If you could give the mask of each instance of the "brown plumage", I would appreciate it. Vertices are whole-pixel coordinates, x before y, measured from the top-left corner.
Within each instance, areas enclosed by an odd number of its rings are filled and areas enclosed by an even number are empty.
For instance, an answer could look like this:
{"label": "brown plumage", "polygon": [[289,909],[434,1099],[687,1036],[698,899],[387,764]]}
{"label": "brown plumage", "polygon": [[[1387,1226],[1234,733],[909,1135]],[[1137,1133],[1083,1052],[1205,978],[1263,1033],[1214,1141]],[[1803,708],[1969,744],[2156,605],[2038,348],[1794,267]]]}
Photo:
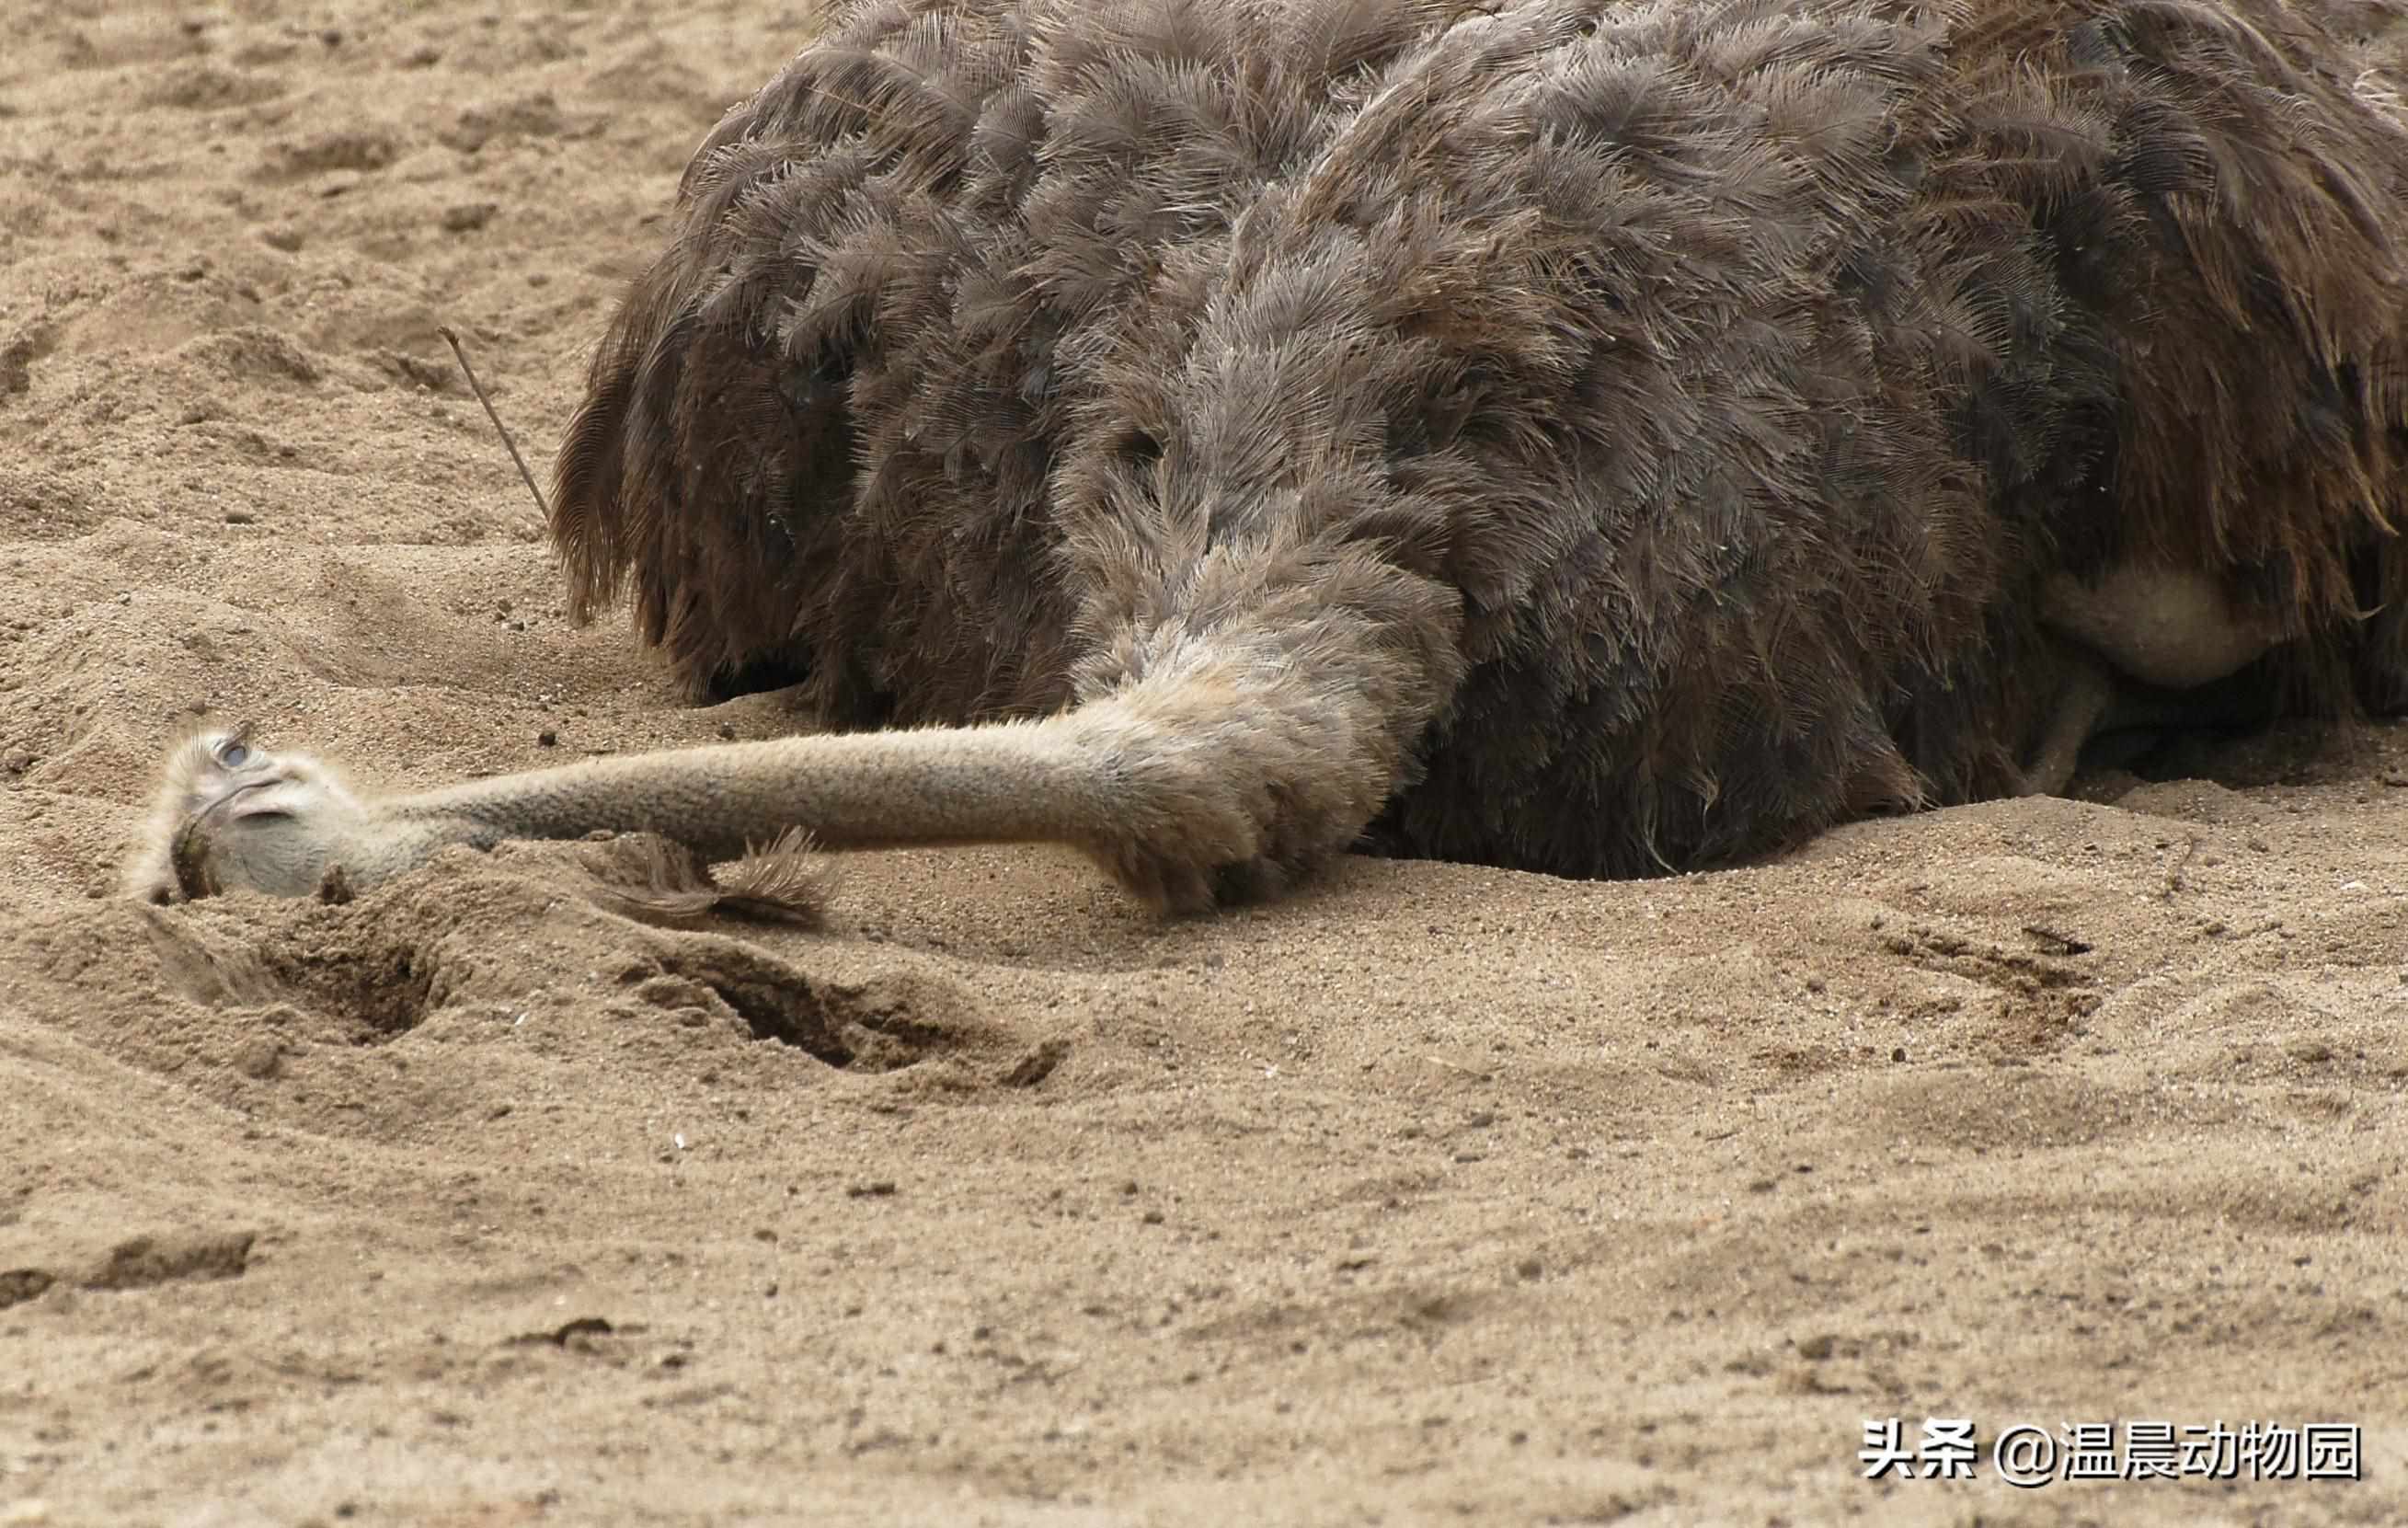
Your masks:
{"label": "brown plumage", "polygon": [[[611,321],[559,467],[553,526],[580,617],[621,598],[697,694],[798,676],[820,720],[838,728],[972,724],[1072,711],[1041,728],[906,734],[936,804],[773,805],[814,778],[809,755],[719,756],[766,804],[699,825],[633,800],[684,776],[529,777],[509,832],[639,826],[726,844],[735,827],[803,826],[836,843],[1049,835],[1078,843],[1137,891],[1174,905],[1271,887],[1352,843],[1582,875],[1641,873],[1748,856],[1865,811],[2017,790],[2089,630],[2042,619],[2086,584],[2166,577],[2283,641],[2264,674],[2313,707],[2408,698],[2398,519],[2408,137],[2358,93],[2343,45],[2286,0],[1512,0],[1496,9],[1429,0],[878,0],[855,4],[703,144],[682,181],[670,244]],[[1027,799],[968,806],[997,748]],[[504,791],[490,782],[443,798],[493,830]],[[890,766],[843,754],[847,791]]]}
{"label": "brown plumage", "polygon": [[[957,723],[1040,711],[1131,683],[1168,627],[1279,652],[1297,617],[1341,618],[1398,673],[1389,829],[1410,850],[1591,874],[1744,854],[1881,801],[1955,800],[2013,789],[2046,679],[2028,671],[2036,573],[2139,561],[2213,569],[2300,639],[2281,670],[2325,703],[2349,650],[2378,699],[2398,698],[2399,622],[2353,619],[2393,588],[2404,147],[2398,128],[2352,94],[2344,56],[2306,13],[2283,4],[2003,0],[1926,7],[1740,0],[1519,5],[1494,15],[1408,1],[856,6],[711,136],[686,176],[676,238],[612,324],[562,467],[555,526],[580,613],[630,590],[638,625],[699,691],[758,665],[801,674],[831,724]],[[1340,661],[1313,684],[1369,683]]]}

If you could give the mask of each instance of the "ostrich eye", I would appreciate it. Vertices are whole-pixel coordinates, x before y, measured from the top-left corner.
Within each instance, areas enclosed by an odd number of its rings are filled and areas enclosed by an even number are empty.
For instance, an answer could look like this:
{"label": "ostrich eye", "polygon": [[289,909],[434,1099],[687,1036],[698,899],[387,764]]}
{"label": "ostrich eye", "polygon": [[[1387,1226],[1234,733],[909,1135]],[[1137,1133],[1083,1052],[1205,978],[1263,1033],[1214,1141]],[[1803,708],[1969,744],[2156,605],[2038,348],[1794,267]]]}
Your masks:
{"label": "ostrich eye", "polygon": [[219,755],[221,764],[227,769],[240,769],[250,760],[251,751],[241,742],[229,742],[221,748]]}

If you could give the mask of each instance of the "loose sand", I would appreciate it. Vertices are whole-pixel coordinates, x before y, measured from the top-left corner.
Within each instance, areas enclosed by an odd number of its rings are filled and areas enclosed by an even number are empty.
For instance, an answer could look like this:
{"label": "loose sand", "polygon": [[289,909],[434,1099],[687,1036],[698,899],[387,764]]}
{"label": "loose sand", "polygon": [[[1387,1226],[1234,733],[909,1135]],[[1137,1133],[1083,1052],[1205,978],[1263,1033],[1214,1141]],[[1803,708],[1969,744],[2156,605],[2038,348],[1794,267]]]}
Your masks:
{"label": "loose sand", "polygon": [[[513,7],[384,0],[188,9],[58,0],[11,10],[0,60],[0,1524],[971,1522],[2401,1523],[2408,1506],[2408,732],[2385,728],[2337,748],[2278,737],[2205,757],[2214,783],[2090,779],[2083,793],[1852,827],[1772,867],[1646,884],[1583,885],[1443,865],[1354,861],[1279,907],[1164,926],[1059,854],[921,853],[850,860],[826,933],[644,930],[551,888],[549,851],[457,856],[349,906],[230,901],[153,915],[113,898],[111,875],[163,740],[195,701],[395,783],[781,728],[776,697],[686,710],[621,627],[570,629],[535,513],[436,333],[457,325],[542,466],[613,292],[648,253],[690,145],[807,35],[808,12],[746,5]],[[1859,1478],[1865,1420],[2016,1421],[2359,1422],[2363,1482],[2001,1485]]]}

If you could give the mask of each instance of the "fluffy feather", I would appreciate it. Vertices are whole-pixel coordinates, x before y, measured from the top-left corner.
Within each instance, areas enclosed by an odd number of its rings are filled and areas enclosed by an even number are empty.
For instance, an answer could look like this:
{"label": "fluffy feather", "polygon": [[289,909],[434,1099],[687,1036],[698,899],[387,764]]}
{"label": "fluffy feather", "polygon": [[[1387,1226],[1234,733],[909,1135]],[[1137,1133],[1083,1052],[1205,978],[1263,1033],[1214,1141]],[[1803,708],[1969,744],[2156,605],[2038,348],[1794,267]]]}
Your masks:
{"label": "fluffy feather", "polygon": [[2286,0],[1516,0],[1493,10],[1430,0],[880,0],[855,4],[703,144],[682,184],[670,244],[613,318],[559,465],[553,526],[580,616],[620,598],[698,693],[763,670],[803,675],[821,720],[838,727],[989,720],[1119,694],[1202,642],[1251,673],[1292,669],[1372,700],[1346,733],[1358,773],[1277,783],[1329,819],[1291,845],[1299,858],[1363,826],[1398,850],[1584,874],[1633,873],[1742,857],[1863,811],[2012,790],[2055,682],[2033,613],[2041,580],[2140,564],[2204,569],[2291,637],[2269,672],[2311,706],[2408,699],[2399,465],[2408,139],[2317,17]]}

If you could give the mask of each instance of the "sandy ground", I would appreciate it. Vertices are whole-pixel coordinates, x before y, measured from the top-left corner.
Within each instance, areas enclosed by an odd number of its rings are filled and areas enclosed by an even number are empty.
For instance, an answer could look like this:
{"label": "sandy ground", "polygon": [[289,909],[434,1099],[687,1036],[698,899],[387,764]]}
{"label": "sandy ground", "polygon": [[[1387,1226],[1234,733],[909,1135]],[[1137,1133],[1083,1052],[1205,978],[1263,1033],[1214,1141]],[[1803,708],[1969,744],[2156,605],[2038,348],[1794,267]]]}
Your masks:
{"label": "sandy ground", "polygon": [[[537,516],[436,334],[458,326],[541,466],[616,285],[645,257],[690,144],[806,35],[802,10],[594,1],[542,15],[452,0],[185,8],[53,0],[9,12],[0,65],[0,1524],[973,1522],[2401,1523],[2408,1506],[2408,732],[2251,743],[2206,760],[2217,783],[2091,778],[2082,793],[1850,828],[1772,867],[1649,884],[1582,885],[1457,867],[1355,861],[1281,907],[1163,926],[1066,858],[1036,851],[875,856],[850,861],[826,933],[645,930],[558,892],[545,854],[458,855],[346,907],[233,901],[157,915],[109,894],[158,748],[195,703],[400,783],[781,728],[775,697],[685,710],[621,627],[568,628]],[[1938,1416],[2001,1428],[2126,1420],[2358,1423],[2362,1481],[2052,1483],[1862,1480],[1865,1420]]]}

